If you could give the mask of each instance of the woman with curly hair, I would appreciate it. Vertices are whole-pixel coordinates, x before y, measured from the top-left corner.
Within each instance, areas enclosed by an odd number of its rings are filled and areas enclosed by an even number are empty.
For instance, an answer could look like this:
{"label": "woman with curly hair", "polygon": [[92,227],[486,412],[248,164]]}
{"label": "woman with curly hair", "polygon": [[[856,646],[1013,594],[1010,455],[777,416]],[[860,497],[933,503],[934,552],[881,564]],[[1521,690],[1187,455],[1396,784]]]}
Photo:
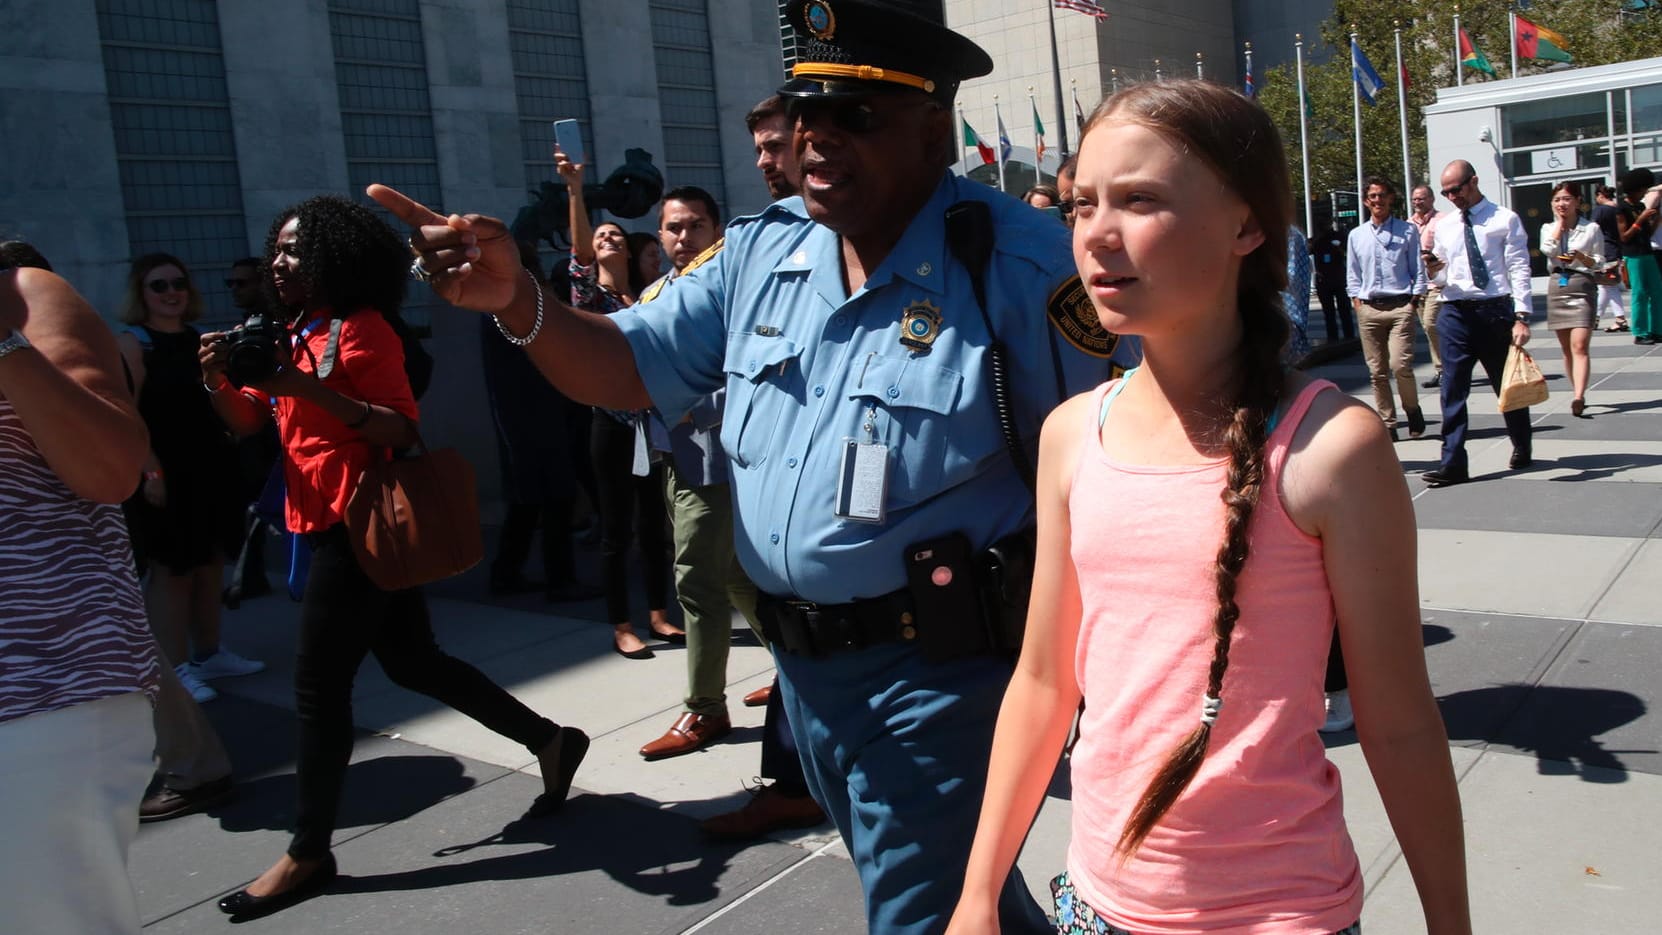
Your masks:
{"label": "woman with curly hair", "polygon": [[[252,434],[274,413],[285,452],[288,527],[311,543],[313,556],[302,605],[295,685],[300,734],[297,770],[299,800],[293,839],[286,853],[246,888],[220,901],[221,910],[237,916],[268,914],[320,890],[336,873],[330,842],[354,733],[351,700],[353,679],[365,655],[373,653],[392,682],[440,701],[525,746],[538,760],[546,790],[531,807],[531,815],[549,814],[561,806],[590,741],[580,729],[560,726],[530,710],[475,668],[444,653],[435,642],[424,597],[418,588],[386,593],[370,581],[356,560],[342,517],[365,467],[416,441],[418,411],[404,367],[402,346],[392,324],[402,301],[410,252],[370,210],[335,196],[317,196],[284,211],[273,224],[266,246],[268,281],[280,306],[293,313],[287,345],[273,349],[277,372],[240,390],[227,379],[225,334],[204,335],[200,348],[201,374],[221,418],[238,435]],[[333,360],[320,377],[319,361]]]}
{"label": "woman with curly hair", "polygon": [[[590,441],[602,534],[602,578],[609,620],[614,626],[614,651],[628,659],[652,659],[654,652],[636,633],[632,624],[627,579],[627,558],[632,539],[639,540],[651,634],[660,639],[684,643],[686,634],[669,620],[667,613],[670,559],[661,465],[649,458],[644,427],[645,411],[596,410],[593,414]],[[567,182],[572,250],[570,269],[572,305],[591,312],[611,314],[634,303],[647,282],[633,258],[627,233],[613,221],[592,226],[582,196],[583,165],[570,162],[558,147],[554,152],[557,169]]]}
{"label": "woman with curly hair", "polygon": [[1426,673],[1417,601],[1414,515],[1399,465],[1377,415],[1327,382],[1283,369],[1289,182],[1278,132],[1260,107],[1223,85],[1185,80],[1135,85],[1102,103],[1083,129],[1075,191],[1074,255],[1094,311],[1112,333],[1141,335],[1145,362],[1122,377],[1064,403],[1045,421],[1040,442],[1037,557],[1025,643],[998,720],[983,808],[951,934],[997,932],[996,898],[1042,798],[1080,703],[1079,738],[1071,756],[1073,827],[1066,872],[1053,883],[1059,932],[1104,935],[1214,932],[1355,935],[1362,906],[1362,871],[1345,825],[1339,776],[1316,733],[1324,718],[1323,679],[1335,624],[1341,634],[1360,741],[1434,935],[1469,935],[1460,803],[1445,733]]}
{"label": "woman with curly hair", "polygon": [[224,562],[240,550],[243,525],[236,450],[216,417],[202,384],[196,357],[200,334],[191,324],[203,315],[203,299],[183,261],[165,252],[139,256],[130,267],[120,319],[128,326],[117,338],[151,442],[151,451],[126,510],[140,564],[148,567],[146,603],[153,631],[183,685],[198,703],[218,697],[208,680],[263,671],[265,664],[239,655],[220,644]]}

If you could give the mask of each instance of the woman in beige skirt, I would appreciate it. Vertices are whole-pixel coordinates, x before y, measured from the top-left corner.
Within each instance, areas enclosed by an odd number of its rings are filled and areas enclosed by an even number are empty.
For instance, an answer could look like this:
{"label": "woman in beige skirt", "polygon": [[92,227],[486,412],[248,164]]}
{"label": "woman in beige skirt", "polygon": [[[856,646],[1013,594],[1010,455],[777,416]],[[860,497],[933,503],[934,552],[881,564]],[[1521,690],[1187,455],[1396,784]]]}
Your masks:
{"label": "woman in beige skirt", "polygon": [[1554,186],[1551,201],[1554,218],[1542,227],[1539,249],[1547,259],[1548,277],[1548,328],[1556,333],[1564,354],[1566,372],[1570,377],[1574,394],[1571,404],[1571,415],[1581,418],[1585,407],[1584,399],[1590,371],[1589,341],[1597,310],[1597,285],[1594,272],[1603,264],[1603,237],[1598,227],[1580,215],[1580,198],[1576,184],[1565,181]]}

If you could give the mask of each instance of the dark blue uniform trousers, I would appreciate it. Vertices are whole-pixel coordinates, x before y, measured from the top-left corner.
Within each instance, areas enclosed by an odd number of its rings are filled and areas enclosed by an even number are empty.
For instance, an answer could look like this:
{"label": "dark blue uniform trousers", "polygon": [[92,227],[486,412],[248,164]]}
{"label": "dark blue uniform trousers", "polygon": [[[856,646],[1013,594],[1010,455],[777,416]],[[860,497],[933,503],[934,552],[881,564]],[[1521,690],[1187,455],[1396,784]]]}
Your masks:
{"label": "dark blue uniform trousers", "polygon": [[[1493,299],[1444,301],[1436,320],[1444,371],[1440,389],[1442,413],[1442,448],[1440,473],[1462,479],[1469,476],[1465,445],[1469,418],[1467,406],[1475,365],[1481,361],[1491,386],[1498,395],[1514,323],[1513,304],[1510,296]],[[1531,422],[1528,407],[1504,413],[1506,429],[1514,448],[1528,458],[1531,454]]]}
{"label": "dark blue uniform trousers", "polygon": [[[916,647],[894,643],[814,659],[789,655],[775,647],[780,692],[795,736],[810,792],[834,821],[853,858],[864,889],[869,932],[885,935],[936,935],[944,929],[960,894],[984,792],[996,717],[1014,665],[1006,659],[985,654],[943,663],[926,662]],[[1002,931],[1008,935],[1054,931],[1014,868],[1002,891],[999,908]]]}

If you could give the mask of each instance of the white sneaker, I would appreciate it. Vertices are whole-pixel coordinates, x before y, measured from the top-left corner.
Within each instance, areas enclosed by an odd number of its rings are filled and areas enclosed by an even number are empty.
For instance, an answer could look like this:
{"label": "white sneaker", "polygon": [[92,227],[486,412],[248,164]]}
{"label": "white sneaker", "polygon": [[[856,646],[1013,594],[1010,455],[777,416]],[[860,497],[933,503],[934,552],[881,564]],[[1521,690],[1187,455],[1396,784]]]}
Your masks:
{"label": "white sneaker", "polygon": [[192,661],[185,664],[193,676],[202,681],[253,674],[264,670],[267,666],[263,662],[242,657],[222,644],[218,651],[201,662]]}
{"label": "white sneaker", "polygon": [[210,702],[218,697],[218,692],[212,687],[201,681],[189,671],[190,663],[182,663],[175,668],[176,675],[185,689],[198,704]]}
{"label": "white sneaker", "polygon": [[1347,689],[1325,694],[1326,719],[1318,730],[1323,733],[1336,733],[1352,729],[1355,721]]}

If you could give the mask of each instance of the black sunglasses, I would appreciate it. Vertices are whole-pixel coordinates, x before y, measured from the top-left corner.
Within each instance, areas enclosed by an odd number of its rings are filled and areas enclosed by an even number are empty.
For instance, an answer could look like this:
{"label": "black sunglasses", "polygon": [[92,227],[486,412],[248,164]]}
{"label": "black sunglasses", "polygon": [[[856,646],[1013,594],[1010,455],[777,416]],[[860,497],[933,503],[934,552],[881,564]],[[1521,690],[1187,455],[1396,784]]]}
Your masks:
{"label": "black sunglasses", "polygon": [[887,122],[863,100],[821,100],[798,98],[788,98],[785,107],[787,120],[794,124],[815,119],[822,115],[829,119],[837,129],[854,134],[866,134],[882,129]]}
{"label": "black sunglasses", "polygon": [[1466,187],[1476,177],[1472,176],[1451,187],[1443,188],[1440,193],[1446,197],[1455,193]]}
{"label": "black sunglasses", "polygon": [[189,290],[189,280],[184,277],[178,277],[170,280],[164,279],[153,280],[146,283],[147,288],[158,295],[167,293],[170,288],[174,291],[185,292]]}

